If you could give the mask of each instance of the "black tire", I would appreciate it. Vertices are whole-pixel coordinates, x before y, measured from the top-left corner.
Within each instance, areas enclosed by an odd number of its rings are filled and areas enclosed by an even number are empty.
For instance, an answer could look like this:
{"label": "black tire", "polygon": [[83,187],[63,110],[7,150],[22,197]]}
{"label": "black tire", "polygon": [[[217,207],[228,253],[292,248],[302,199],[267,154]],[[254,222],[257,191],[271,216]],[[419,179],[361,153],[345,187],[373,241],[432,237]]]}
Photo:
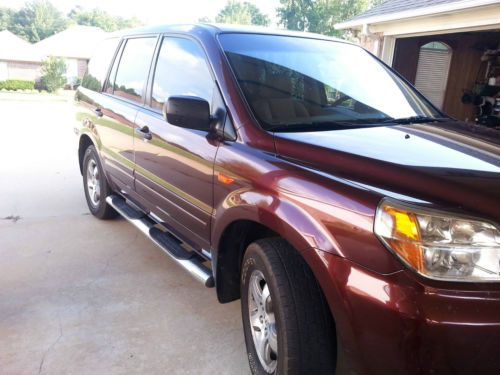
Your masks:
{"label": "black tire", "polygon": [[[295,375],[334,374],[336,366],[336,335],[333,319],[321,289],[310,269],[298,252],[282,239],[275,238],[256,241],[248,246],[243,259],[241,279],[241,302],[244,331],[248,357],[251,370],[254,375]],[[258,285],[267,285],[272,301],[269,309],[273,312],[271,320],[265,313],[264,321],[275,320],[277,335],[277,352],[274,369],[267,362],[268,370],[266,370],[258,356],[252,333],[249,304],[253,312],[252,316],[258,316],[264,310],[257,310],[254,297],[249,298],[251,285],[259,278],[259,270],[265,280]],[[271,328],[258,329],[257,334],[263,331],[270,332]],[[271,355],[266,355],[267,358],[273,358],[271,349]]]}
{"label": "black tire", "polygon": [[[83,160],[83,178],[84,190],[88,207],[93,216],[105,220],[115,218],[118,214],[112,207],[107,204],[105,200],[112,192],[107,181],[97,152],[94,146],[90,145],[85,152]],[[97,183],[99,186],[99,200],[95,202],[91,199],[88,184],[88,179],[87,175],[90,163],[94,163],[99,176]]]}

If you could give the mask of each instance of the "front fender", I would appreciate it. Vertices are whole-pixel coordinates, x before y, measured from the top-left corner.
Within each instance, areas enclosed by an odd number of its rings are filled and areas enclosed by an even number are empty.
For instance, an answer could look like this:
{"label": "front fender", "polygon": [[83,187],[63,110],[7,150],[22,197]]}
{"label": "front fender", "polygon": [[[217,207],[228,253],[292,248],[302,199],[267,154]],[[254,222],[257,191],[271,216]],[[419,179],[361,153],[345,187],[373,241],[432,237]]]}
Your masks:
{"label": "front fender", "polygon": [[[309,248],[315,248],[350,260],[380,273],[390,273],[401,269],[401,264],[381,243],[373,232],[374,217],[381,195],[362,188],[344,179],[319,173],[286,160],[277,158],[273,153],[252,147],[244,143],[222,144],[218,151],[214,168],[214,216],[212,222],[211,239],[213,252],[218,251],[222,236],[231,223],[241,220],[249,220],[260,224],[273,231],[286,240],[299,251]],[[264,143],[266,137],[258,138]]]}
{"label": "front fender", "polygon": [[331,233],[306,210],[290,200],[284,195],[273,194],[268,191],[261,191],[248,188],[241,188],[230,193],[216,208],[213,223],[213,236],[215,249],[219,248],[219,242],[224,231],[231,223],[240,220],[254,221],[263,225],[284,238],[300,252],[312,247],[324,249],[335,254],[340,254],[337,242]]}

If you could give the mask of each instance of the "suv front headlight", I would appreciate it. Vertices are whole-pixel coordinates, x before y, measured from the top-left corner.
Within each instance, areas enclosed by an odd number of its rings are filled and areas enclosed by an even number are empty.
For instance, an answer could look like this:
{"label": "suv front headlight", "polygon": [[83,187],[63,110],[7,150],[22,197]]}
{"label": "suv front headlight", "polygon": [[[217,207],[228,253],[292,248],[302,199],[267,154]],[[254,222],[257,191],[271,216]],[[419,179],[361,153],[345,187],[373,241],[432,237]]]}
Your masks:
{"label": "suv front headlight", "polygon": [[425,277],[442,280],[478,282],[485,281],[500,281],[500,231],[496,226],[490,223],[473,218],[461,217],[460,215],[396,203],[385,199],[379,206],[376,214],[374,230],[379,239],[407,265]]}

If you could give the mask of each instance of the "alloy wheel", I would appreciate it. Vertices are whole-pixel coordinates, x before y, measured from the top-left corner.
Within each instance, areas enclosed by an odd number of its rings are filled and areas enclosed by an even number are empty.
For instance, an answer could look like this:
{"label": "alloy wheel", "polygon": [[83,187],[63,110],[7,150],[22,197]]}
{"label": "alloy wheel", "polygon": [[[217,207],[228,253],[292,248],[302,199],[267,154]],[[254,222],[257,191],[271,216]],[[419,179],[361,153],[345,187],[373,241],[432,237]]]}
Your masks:
{"label": "alloy wheel", "polygon": [[248,304],[250,325],[253,339],[254,346],[261,364],[265,371],[270,374],[274,372],[277,366],[278,352],[277,330],[271,294],[267,283],[262,272],[258,270],[254,270],[251,275],[249,283]]}
{"label": "alloy wheel", "polygon": [[100,179],[99,169],[97,163],[94,159],[90,159],[87,168],[87,189],[89,197],[93,206],[96,207],[99,205],[101,196],[100,197],[101,192],[101,188]]}

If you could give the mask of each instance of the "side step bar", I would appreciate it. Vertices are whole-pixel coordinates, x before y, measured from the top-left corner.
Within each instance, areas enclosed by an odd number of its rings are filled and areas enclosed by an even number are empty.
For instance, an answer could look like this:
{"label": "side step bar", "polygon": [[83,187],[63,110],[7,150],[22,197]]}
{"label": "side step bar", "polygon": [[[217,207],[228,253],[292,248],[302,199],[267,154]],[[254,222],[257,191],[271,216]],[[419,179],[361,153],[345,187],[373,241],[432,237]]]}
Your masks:
{"label": "side step bar", "polygon": [[120,196],[116,195],[111,195],[106,198],[106,202],[128,221],[136,227],[154,243],[177,263],[190,273],[196,279],[202,282],[207,288],[215,287],[214,278],[211,270],[203,264],[199,256],[194,251],[189,251],[182,247],[180,241],[169,233],[161,230],[155,226],[157,223],[144,213],[139,211],[127,204],[126,200]]}

